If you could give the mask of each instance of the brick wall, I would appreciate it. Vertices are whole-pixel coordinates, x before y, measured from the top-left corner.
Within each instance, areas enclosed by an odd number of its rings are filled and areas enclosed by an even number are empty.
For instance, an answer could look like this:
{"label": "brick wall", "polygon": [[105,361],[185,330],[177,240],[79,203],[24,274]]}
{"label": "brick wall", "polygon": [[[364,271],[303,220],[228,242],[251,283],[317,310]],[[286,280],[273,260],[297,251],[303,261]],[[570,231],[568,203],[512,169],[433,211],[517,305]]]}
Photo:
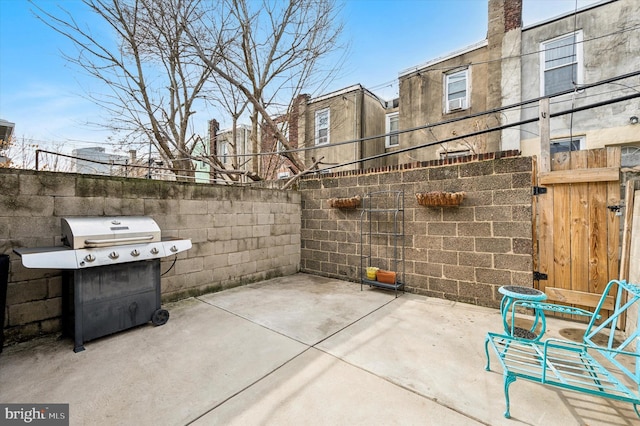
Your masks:
{"label": "brick wall", "polygon": [[[368,173],[341,173],[320,178],[309,177],[300,181],[300,192],[302,196],[302,244],[301,271],[359,282],[360,250],[360,210],[331,209],[326,201],[330,198],[350,197],[380,190],[404,190],[406,243],[405,280],[408,291],[431,296],[487,306],[498,306],[500,298],[497,287],[507,284],[532,286],[532,158],[515,157],[516,152],[484,155],[463,160],[423,163],[427,167],[384,168]],[[461,206],[456,208],[434,208],[417,205],[415,192],[437,191],[466,191],[466,197]]]}
{"label": "brick wall", "polygon": [[[193,184],[137,179],[130,179],[4,169],[0,169],[0,252],[11,256],[7,306],[5,310],[5,336],[8,343],[41,334],[59,331],[61,325],[62,271],[23,268],[19,257],[11,251],[20,247],[43,247],[60,245],[60,218],[68,216],[93,216],[144,215],[153,217],[161,228],[163,237],[191,238],[194,247],[187,252],[179,254],[175,266],[161,280],[163,300],[168,301],[278,276],[290,275],[298,271],[300,260],[300,195],[293,191]],[[162,260],[161,272],[167,271],[173,261],[173,256]]]}

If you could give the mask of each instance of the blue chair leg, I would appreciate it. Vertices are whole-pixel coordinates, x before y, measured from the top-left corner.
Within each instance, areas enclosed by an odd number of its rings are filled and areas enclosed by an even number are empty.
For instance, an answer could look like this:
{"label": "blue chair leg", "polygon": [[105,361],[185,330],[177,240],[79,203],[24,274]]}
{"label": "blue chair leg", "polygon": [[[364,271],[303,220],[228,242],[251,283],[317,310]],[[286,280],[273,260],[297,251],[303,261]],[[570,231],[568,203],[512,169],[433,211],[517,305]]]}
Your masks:
{"label": "blue chair leg", "polygon": [[509,392],[508,394],[510,384],[516,381],[516,377],[511,374],[505,372],[504,377],[504,388],[506,404],[506,410],[504,414],[505,418],[509,419],[510,417],[510,405]]}
{"label": "blue chair leg", "polygon": [[485,368],[486,371],[490,371],[490,358],[488,348],[488,344],[490,339],[487,335],[487,337],[485,340],[485,351],[487,362]]}

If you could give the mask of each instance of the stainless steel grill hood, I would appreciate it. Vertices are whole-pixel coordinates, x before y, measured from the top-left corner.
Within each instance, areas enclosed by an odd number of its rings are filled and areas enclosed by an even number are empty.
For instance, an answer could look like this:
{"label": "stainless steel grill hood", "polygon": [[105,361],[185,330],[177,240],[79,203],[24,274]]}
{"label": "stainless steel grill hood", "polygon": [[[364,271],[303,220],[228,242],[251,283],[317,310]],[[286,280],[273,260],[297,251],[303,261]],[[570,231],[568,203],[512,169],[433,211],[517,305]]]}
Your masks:
{"label": "stainless steel grill hood", "polygon": [[152,242],[161,241],[161,231],[155,221],[149,217],[78,217],[76,218],[62,218],[61,227],[65,244],[74,249],[100,247]]}
{"label": "stainless steel grill hood", "polygon": [[78,269],[160,258],[188,250],[192,247],[191,241],[187,239],[161,239],[161,229],[152,218],[141,216],[123,216],[119,217],[84,217],[62,218],[61,225],[63,246],[57,247],[25,248],[13,250],[21,257],[23,266],[30,268],[65,269]]}

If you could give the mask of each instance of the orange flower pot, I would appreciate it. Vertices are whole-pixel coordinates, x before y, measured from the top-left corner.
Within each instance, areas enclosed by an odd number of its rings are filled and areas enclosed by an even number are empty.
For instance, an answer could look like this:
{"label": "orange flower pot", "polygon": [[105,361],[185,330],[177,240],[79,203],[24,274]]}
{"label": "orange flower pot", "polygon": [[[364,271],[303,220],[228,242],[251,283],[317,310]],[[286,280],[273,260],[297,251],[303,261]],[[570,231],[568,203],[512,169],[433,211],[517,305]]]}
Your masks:
{"label": "orange flower pot", "polygon": [[395,284],[396,282],[396,273],[391,271],[379,270],[378,270],[376,274],[377,281],[382,282],[380,283]]}

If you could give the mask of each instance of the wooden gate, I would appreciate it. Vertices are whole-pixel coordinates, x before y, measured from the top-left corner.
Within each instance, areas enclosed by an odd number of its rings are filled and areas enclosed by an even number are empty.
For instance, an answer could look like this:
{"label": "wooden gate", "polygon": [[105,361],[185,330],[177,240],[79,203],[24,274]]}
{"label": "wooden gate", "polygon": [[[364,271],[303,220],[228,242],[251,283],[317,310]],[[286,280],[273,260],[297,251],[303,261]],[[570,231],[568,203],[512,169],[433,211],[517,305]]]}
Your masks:
{"label": "wooden gate", "polygon": [[534,195],[534,241],[534,276],[538,288],[547,294],[550,302],[568,304],[590,310],[595,307],[605,286],[611,279],[618,278],[620,237],[620,148],[604,148],[559,153],[550,158],[550,171],[539,171],[535,188],[540,195]]}

